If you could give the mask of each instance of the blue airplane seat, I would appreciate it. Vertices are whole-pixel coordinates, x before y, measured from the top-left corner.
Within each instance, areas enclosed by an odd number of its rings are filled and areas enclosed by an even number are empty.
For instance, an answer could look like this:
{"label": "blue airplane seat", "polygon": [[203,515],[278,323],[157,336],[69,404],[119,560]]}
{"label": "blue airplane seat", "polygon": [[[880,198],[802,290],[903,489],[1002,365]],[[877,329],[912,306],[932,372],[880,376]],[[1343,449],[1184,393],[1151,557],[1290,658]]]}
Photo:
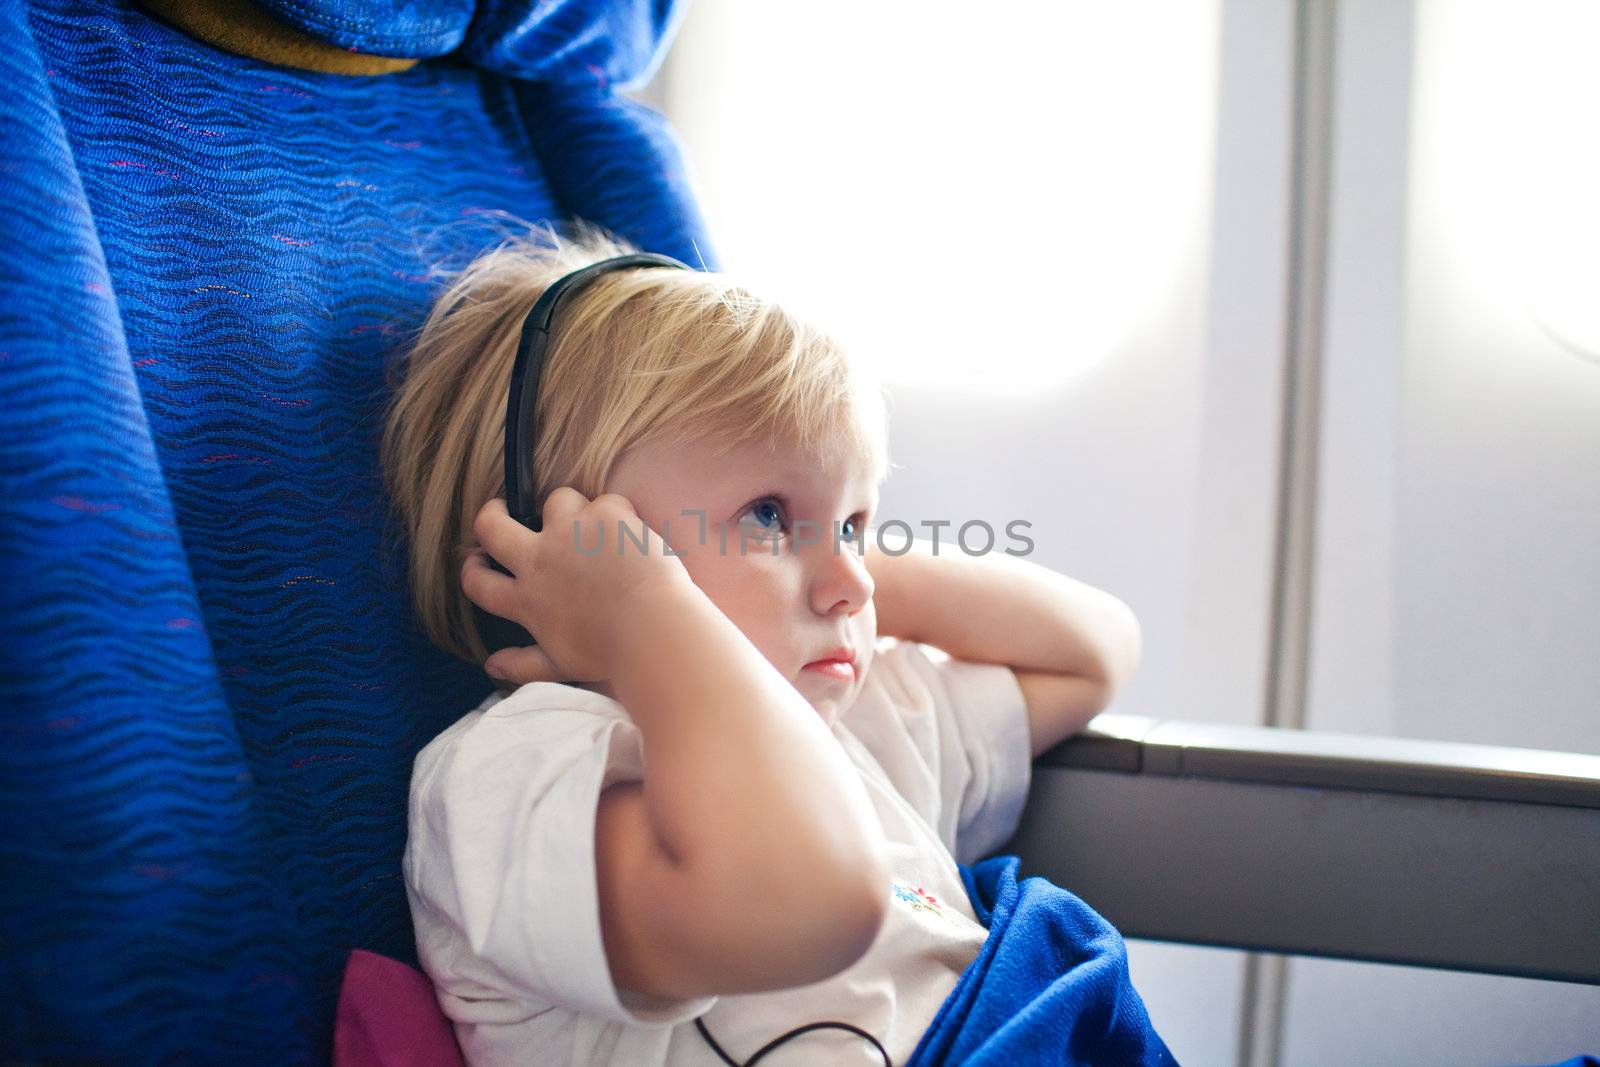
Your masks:
{"label": "blue airplane seat", "polygon": [[350,76],[276,64],[216,48],[125,0],[0,0],[0,496],[0,1046],[5,1062],[326,1063],[340,971],[354,947],[416,961],[400,868],[408,771],[420,746],[489,691],[481,672],[432,648],[413,623],[376,452],[389,363],[444,283],[429,268],[460,266],[509,232],[507,219],[590,219],[649,249],[716,268],[673,133],[660,116],[618,93],[654,73],[682,11],[670,0],[260,1],[279,23],[345,50],[420,61],[389,73]]}

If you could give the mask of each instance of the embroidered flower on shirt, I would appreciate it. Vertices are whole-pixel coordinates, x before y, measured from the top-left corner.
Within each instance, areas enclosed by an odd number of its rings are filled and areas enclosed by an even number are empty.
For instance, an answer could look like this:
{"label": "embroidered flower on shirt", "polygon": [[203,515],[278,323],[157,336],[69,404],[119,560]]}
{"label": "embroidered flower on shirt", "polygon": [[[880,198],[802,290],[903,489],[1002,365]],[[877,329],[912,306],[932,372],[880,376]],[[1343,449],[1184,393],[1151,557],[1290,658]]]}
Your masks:
{"label": "embroidered flower on shirt", "polygon": [[927,911],[943,917],[947,917],[938,899],[920,887],[913,887],[897,880],[892,883],[892,891],[894,896],[909,905],[912,910]]}

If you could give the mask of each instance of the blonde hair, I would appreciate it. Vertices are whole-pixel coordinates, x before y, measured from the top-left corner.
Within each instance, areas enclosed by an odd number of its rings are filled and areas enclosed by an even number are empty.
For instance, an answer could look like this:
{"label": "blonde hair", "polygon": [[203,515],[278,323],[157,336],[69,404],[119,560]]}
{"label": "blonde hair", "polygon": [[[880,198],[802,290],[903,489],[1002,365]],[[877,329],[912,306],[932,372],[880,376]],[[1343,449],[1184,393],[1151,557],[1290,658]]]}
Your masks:
{"label": "blonde hair", "polygon": [[[569,484],[591,499],[603,493],[617,460],[632,447],[713,440],[725,447],[782,437],[812,457],[841,442],[871,465],[880,481],[888,474],[885,395],[829,334],[722,273],[646,268],[605,274],[563,301],[554,323],[536,401],[534,466],[540,503],[555,488]],[[485,501],[504,494],[505,397],[523,323],[537,297],[559,277],[590,263],[638,250],[616,236],[580,221],[564,237],[547,228],[510,238],[452,277],[396,370],[401,377],[385,421],[381,452],[386,485],[411,547],[409,574],[414,608],[430,640],[451,654],[480,663],[487,655],[459,581],[460,564],[476,546],[470,523]]]}

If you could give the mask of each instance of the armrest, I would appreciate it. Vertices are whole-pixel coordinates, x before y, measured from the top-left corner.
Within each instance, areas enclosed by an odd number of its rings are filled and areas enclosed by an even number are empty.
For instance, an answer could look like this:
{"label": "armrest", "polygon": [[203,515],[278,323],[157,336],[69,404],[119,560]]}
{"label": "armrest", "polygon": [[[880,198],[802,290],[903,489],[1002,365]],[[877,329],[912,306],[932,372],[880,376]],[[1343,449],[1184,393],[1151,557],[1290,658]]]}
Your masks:
{"label": "armrest", "polygon": [[1109,714],[1036,760],[1032,793],[1016,837],[1002,850],[1020,855],[1024,874],[1040,874],[1080,895],[1127,936],[1600,984],[1600,756],[1454,743],[1180,722]]}

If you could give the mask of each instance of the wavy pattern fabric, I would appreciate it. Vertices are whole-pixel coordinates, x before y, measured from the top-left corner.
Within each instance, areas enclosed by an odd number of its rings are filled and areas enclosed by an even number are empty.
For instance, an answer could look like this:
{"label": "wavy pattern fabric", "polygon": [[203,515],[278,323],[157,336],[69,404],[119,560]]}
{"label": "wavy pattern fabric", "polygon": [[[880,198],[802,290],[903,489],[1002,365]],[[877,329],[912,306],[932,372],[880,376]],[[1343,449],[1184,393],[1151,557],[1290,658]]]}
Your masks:
{"label": "wavy pattern fabric", "polygon": [[[0,3],[0,481],[0,1061],[298,1064],[328,1061],[338,977],[351,948],[416,959],[399,867],[410,762],[425,742],[488,691],[479,672],[430,648],[409,618],[402,550],[387,518],[376,455],[387,364],[442,285],[429,266],[460,266],[503,233],[502,211],[530,220],[584,215],[653,250],[716,266],[673,136],[660,117],[611,91],[657,62],[672,20],[647,3],[564,3],[550,53],[492,71],[452,56],[372,79],[296,71],[214,51],[122,2]],[[627,47],[595,64],[607,24],[655,26],[654,51]]]}

